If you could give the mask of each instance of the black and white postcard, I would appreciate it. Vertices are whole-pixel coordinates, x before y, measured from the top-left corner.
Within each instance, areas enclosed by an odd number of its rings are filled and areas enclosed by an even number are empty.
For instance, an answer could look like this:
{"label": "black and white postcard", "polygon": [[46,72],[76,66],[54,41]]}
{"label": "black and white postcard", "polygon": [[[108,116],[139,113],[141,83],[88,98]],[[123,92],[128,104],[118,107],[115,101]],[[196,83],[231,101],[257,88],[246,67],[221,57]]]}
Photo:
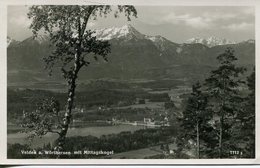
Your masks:
{"label": "black and white postcard", "polygon": [[97,1],[49,1],[19,0],[1,2],[1,47],[0,61],[1,69],[1,104],[1,142],[1,162],[11,164],[62,163],[101,164],[259,164],[259,137],[259,117],[257,113],[259,109],[259,102],[257,84],[258,63],[259,35],[258,31],[260,3],[252,0],[226,1],[209,0],[159,1]]}

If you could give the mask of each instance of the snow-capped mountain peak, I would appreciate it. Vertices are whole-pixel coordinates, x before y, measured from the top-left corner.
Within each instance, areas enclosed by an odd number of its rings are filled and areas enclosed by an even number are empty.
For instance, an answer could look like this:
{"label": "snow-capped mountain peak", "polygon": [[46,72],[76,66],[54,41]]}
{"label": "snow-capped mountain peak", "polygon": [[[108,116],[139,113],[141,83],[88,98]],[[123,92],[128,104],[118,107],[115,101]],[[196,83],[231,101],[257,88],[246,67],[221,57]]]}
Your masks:
{"label": "snow-capped mountain peak", "polygon": [[105,28],[97,30],[96,31],[96,36],[101,40],[108,40],[120,38],[124,37],[129,38],[136,38],[140,39],[144,38],[144,35],[137,31],[134,27],[129,24],[128,24],[121,27],[117,27]]}
{"label": "snow-capped mountain peak", "polygon": [[134,39],[135,40],[148,40],[152,42],[157,48],[163,51],[167,48],[167,44],[173,42],[171,42],[165,38],[159,35],[153,36],[143,34],[138,31],[132,26],[129,24],[128,24],[121,27],[115,27],[100,29],[94,31],[96,31],[95,35],[98,39],[103,40],[122,39],[124,40],[122,41],[126,41]]}
{"label": "snow-capped mountain peak", "polygon": [[195,37],[195,38],[188,39],[186,42],[190,44],[199,43],[200,43],[209,47],[213,47],[219,45],[233,44],[237,44],[235,43],[237,42],[229,40],[224,38],[220,38],[213,36],[212,37],[204,38]]}
{"label": "snow-capped mountain peak", "polygon": [[254,44],[255,42],[255,40],[254,39],[251,39],[243,41],[240,43],[249,43]]}
{"label": "snow-capped mountain peak", "polygon": [[38,44],[49,43],[50,37],[47,35],[45,34],[41,35],[43,34],[38,34],[36,37],[32,36],[28,38],[23,41],[23,45],[24,43],[28,44],[32,44],[36,43]]}
{"label": "snow-capped mountain peak", "polygon": [[145,38],[150,40],[154,42],[161,42],[165,41],[165,38],[161,36],[157,35],[158,36],[150,36],[146,35]]}
{"label": "snow-capped mountain peak", "polygon": [[171,42],[165,38],[159,35],[153,36],[151,36],[145,35],[145,38],[153,42],[156,47],[162,51],[163,51],[168,47],[169,43],[173,43]]}

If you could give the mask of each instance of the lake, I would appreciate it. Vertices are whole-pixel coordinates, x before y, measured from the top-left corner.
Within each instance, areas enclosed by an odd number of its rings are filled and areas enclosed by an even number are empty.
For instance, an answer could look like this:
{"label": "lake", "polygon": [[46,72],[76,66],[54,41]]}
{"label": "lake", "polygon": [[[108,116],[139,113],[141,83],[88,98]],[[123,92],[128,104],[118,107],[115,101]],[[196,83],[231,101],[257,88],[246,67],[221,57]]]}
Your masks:
{"label": "lake", "polygon": [[[113,134],[117,134],[124,131],[129,131],[133,132],[145,128],[144,126],[123,125],[122,125],[115,125],[111,126],[101,126],[95,127],[75,128],[70,128],[68,131],[67,135],[68,137],[75,136],[86,136],[90,135],[92,136],[99,137],[103,135]],[[35,148],[36,147],[40,147],[44,145],[45,144],[50,143],[52,144],[58,137],[58,135],[57,134],[49,133],[44,136],[45,137],[40,138],[38,137],[34,139],[31,145],[31,147]],[[10,144],[18,143],[23,144],[29,144],[28,139],[26,139],[27,135],[28,134],[22,133],[14,133],[12,134],[8,134],[7,137],[7,142]]]}

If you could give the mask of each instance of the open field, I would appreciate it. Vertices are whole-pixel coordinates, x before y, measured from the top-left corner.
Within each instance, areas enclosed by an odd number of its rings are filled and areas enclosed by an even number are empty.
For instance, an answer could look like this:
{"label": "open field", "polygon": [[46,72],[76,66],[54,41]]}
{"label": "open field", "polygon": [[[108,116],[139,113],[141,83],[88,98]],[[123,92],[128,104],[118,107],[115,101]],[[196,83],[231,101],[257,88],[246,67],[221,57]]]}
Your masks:
{"label": "open field", "polygon": [[135,104],[127,106],[119,107],[114,108],[116,109],[120,109],[135,108],[146,108],[155,109],[159,109],[164,108],[164,102],[147,102],[144,104]]}

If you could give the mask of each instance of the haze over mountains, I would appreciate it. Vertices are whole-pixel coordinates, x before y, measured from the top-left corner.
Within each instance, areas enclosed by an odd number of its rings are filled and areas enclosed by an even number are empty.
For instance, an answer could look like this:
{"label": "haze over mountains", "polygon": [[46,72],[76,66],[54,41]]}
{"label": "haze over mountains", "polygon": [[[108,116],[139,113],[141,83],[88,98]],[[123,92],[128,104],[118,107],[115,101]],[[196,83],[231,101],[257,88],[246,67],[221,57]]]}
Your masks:
{"label": "haze over mountains", "polygon": [[[235,53],[238,58],[237,64],[247,65],[254,65],[255,51],[255,44],[254,40],[249,40],[237,43],[224,39],[219,39],[215,37],[204,39],[194,38],[187,41],[187,43],[180,44],[173,42],[162,36],[150,36],[142,34],[131,25],[126,25],[119,28],[115,27],[97,30],[96,33],[97,37],[102,40],[109,40],[111,45],[111,54],[108,55],[109,62],[105,63],[101,58],[97,63],[92,59],[91,65],[83,70],[80,75],[81,79],[100,78],[117,78],[121,79],[138,78],[147,78],[151,79],[164,78],[192,78],[201,77],[216,65],[216,57],[225,50],[229,46],[235,48]],[[31,36],[20,43],[8,37],[7,41],[8,47],[7,51],[8,55],[8,83],[23,82],[25,76],[27,81],[45,81],[50,79],[46,76],[47,72],[43,70],[44,64],[41,58],[50,54],[51,50],[49,38],[41,35],[34,40]],[[55,76],[52,80],[60,80],[59,72]]]}

